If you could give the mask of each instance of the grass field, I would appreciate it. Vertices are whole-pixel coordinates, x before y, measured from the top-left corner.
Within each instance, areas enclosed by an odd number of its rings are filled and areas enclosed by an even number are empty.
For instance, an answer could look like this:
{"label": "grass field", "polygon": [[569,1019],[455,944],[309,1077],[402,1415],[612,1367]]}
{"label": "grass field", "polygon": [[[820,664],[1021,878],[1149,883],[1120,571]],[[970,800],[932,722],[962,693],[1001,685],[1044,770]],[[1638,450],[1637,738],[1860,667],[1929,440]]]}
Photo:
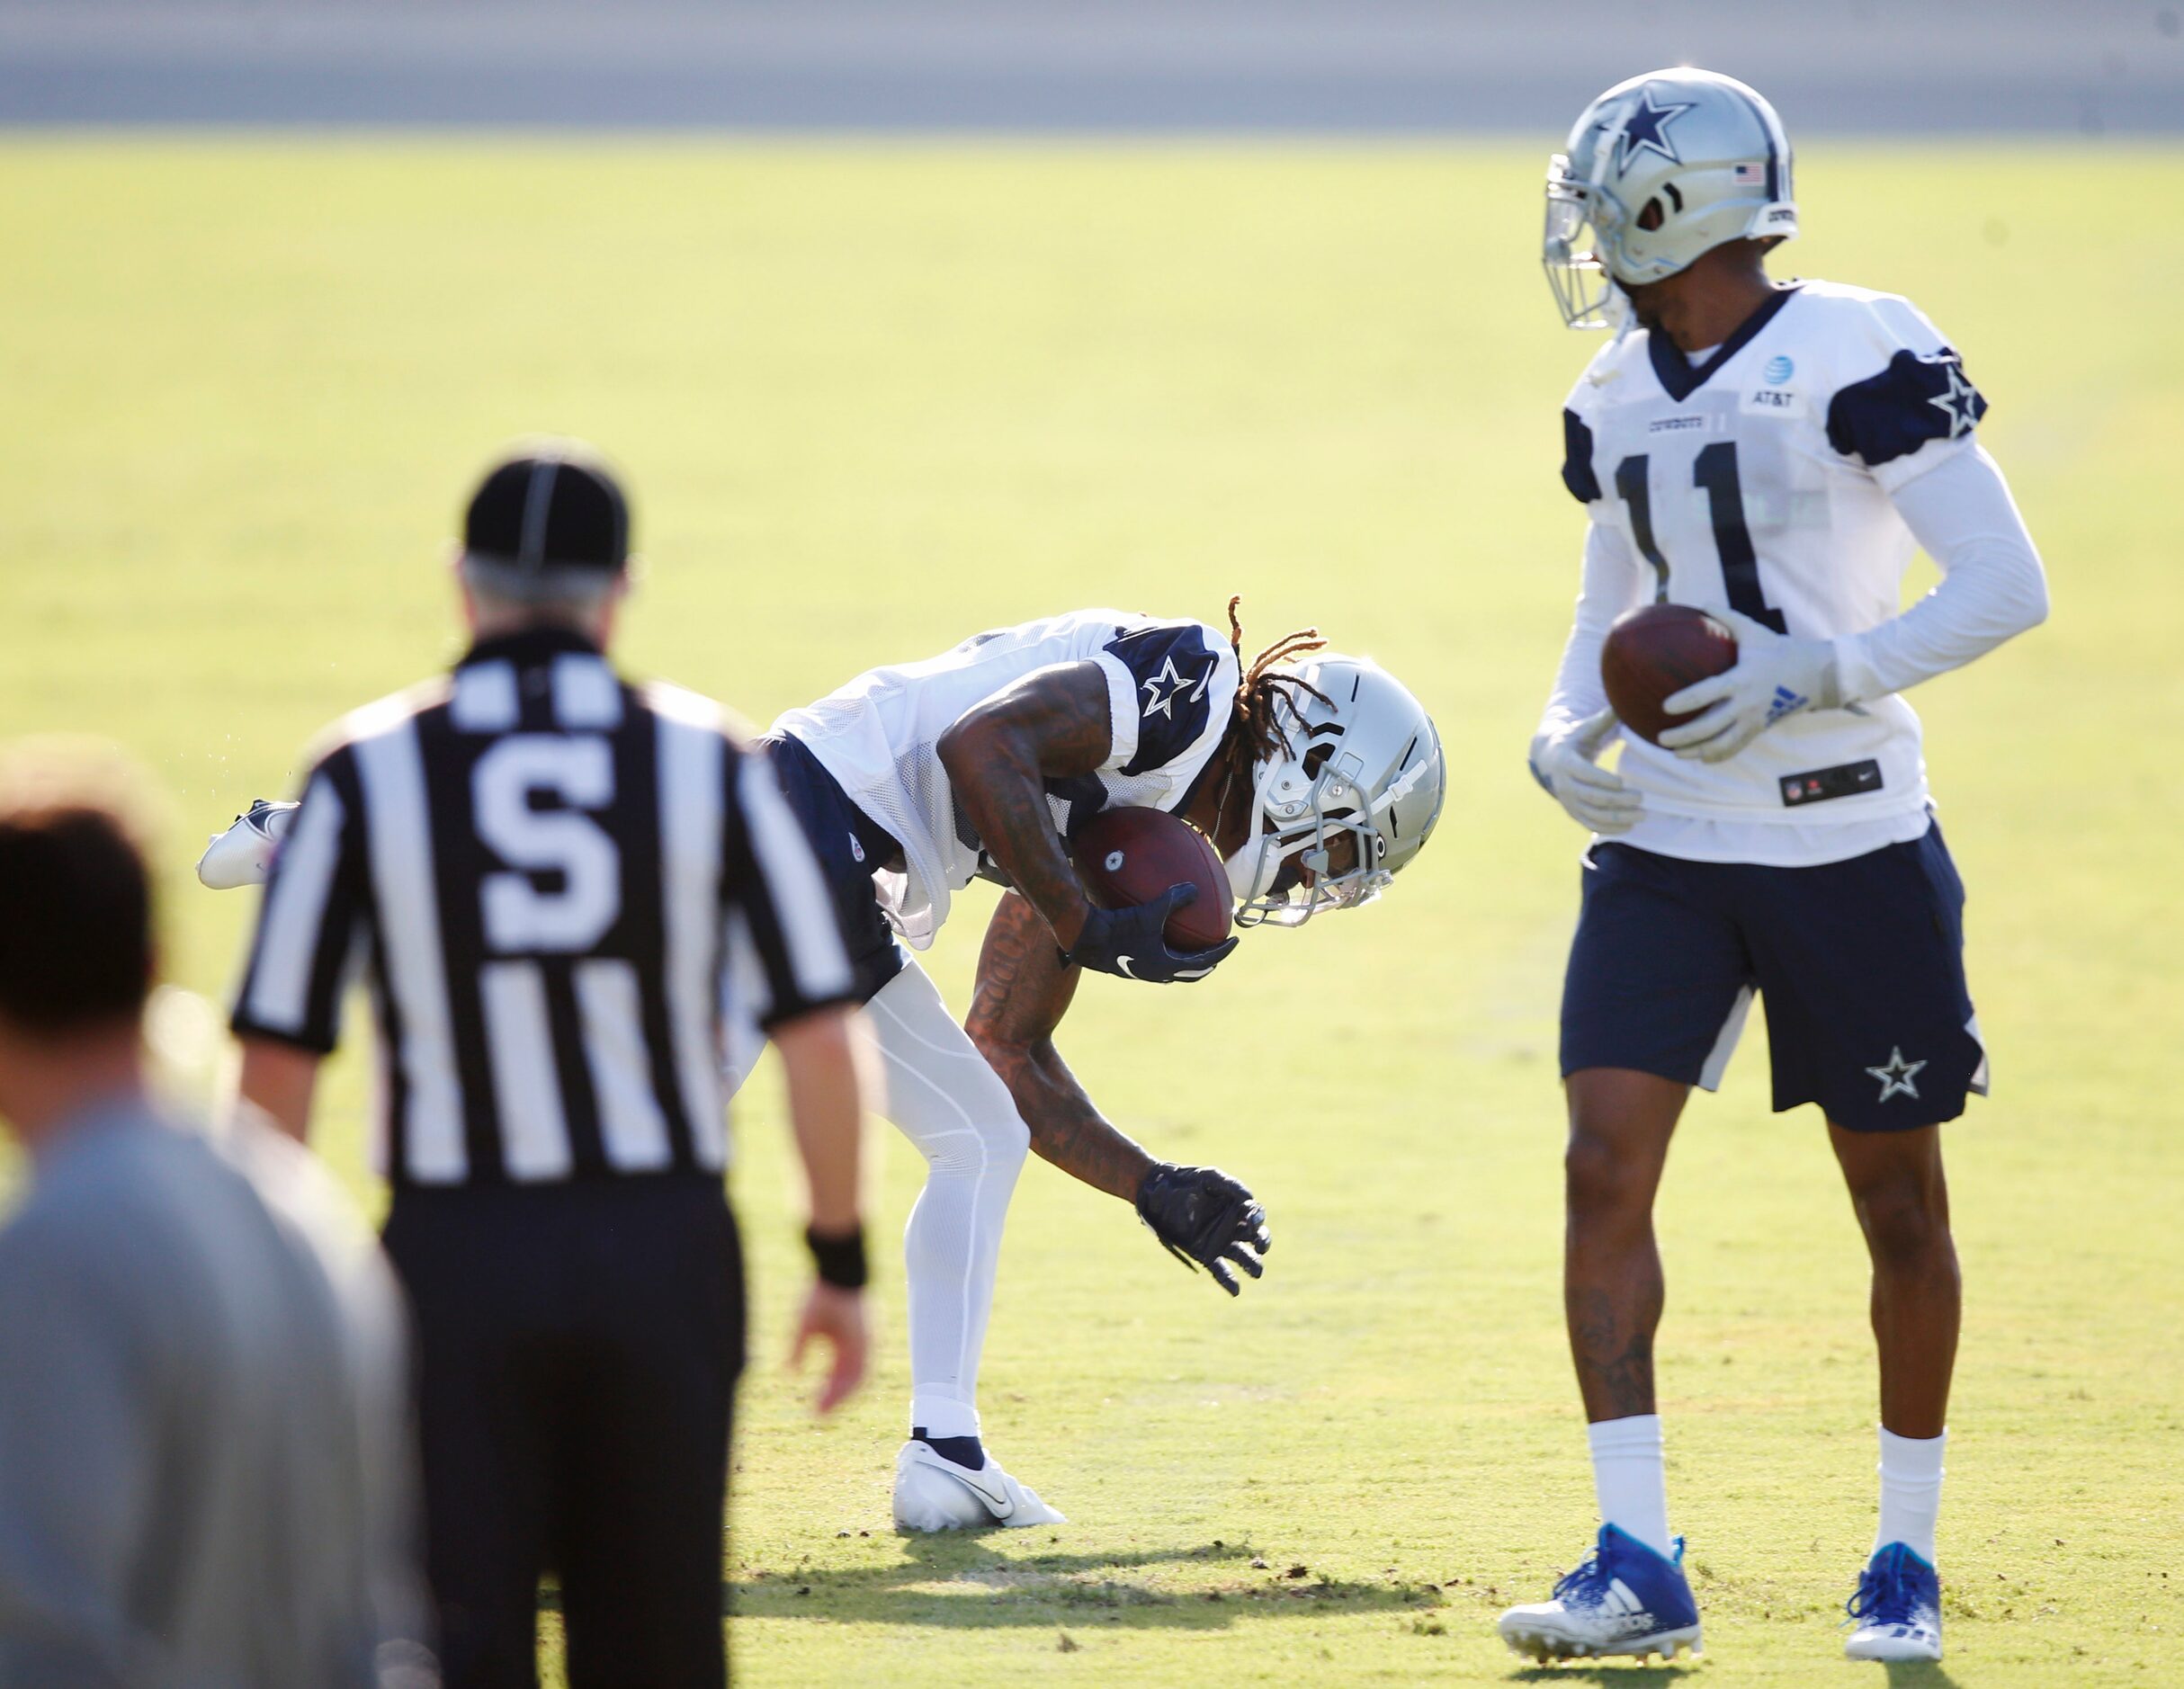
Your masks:
{"label": "grass field", "polygon": [[[173,796],[173,974],[217,997],[252,905],[189,880],[198,837],[293,779],[297,750],[332,715],[442,663],[455,648],[439,551],[475,467],[506,436],[545,428],[590,436],[631,470],[649,571],[624,655],[764,719],[864,667],[1034,612],[1101,602],[1213,616],[1240,589],[1252,634],[1313,622],[1403,674],[1438,716],[1455,776],[1438,840],[1381,907],[1248,943],[1212,985],[1183,995],[1088,986],[1061,1041],[1096,1096],[1157,1151],[1228,1166],[1264,1196],[1277,1236],[1267,1278],[1232,1305],[1161,1255],[1125,1209],[1034,1163],[1018,1188],[984,1380],[989,1440],[1074,1522],[1056,1532],[906,1543],[887,1531],[887,1475],[906,1407],[899,1268],[882,1276],[878,1375],[837,1422],[815,1427],[777,1361],[798,1265],[772,1069],[739,1109],[737,1201],[755,1243],[759,1326],[744,1408],[731,1553],[738,1670],[751,1684],[1529,1682],[1490,1632],[1505,1600],[1538,1598],[1591,1531],[1591,1493],[1558,1315],[1560,1133],[1553,1019],[1581,841],[1521,761],[1573,594],[1580,517],[1556,483],[1558,403],[1590,345],[1560,330],[1535,265],[1541,147],[900,147],[590,141],[52,141],[0,144],[0,335],[11,426],[0,462],[0,731],[91,730],[129,744]],[[1968,1304],[1941,1542],[1950,1660],[1891,1683],[1991,1686],[2171,1682],[2184,1621],[2184,1144],[2178,1133],[2183,797],[2162,729],[2184,712],[2184,597],[2174,515],[2184,340],[2173,306],[2184,155],[2115,149],[1879,148],[1821,143],[1801,158],[1802,271],[1909,292],[1952,335],[1995,408],[1986,429],[2049,559],[2056,614],[2022,645],[1918,694],[1952,843],[1971,887],[1971,965],[1997,1088],[1949,1137]],[[1675,1523],[1690,1537],[1710,1652],[1696,1670],[1571,1672],[1599,1681],[1795,1685],[1848,1676],[1832,1625],[1873,1529],[1873,1395],[1862,1252],[1814,1114],[1770,1117],[1756,1028],[1723,1095],[1691,1113],[1662,1200],[1671,1301],[1660,1354]],[[323,1141],[361,1187],[361,1063],[341,1064]],[[875,1213],[891,1234],[916,1189],[917,1158],[882,1126]],[[931,959],[960,1005],[985,905],[974,895]]]}

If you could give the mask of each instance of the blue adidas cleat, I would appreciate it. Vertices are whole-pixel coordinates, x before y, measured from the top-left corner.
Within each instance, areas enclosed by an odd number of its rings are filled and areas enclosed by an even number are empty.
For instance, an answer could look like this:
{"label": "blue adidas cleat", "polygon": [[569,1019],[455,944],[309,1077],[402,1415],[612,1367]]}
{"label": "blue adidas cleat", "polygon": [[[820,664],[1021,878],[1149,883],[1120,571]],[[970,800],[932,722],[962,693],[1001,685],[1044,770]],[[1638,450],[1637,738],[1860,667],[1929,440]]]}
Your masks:
{"label": "blue adidas cleat", "polygon": [[1857,1626],[1844,1646],[1847,1658],[1864,1661],[1938,1661],[1942,1657],[1938,1575],[1934,1568],[1901,1542],[1888,1544],[1873,1555],[1846,1610]]}
{"label": "blue adidas cleat", "polygon": [[1682,1568],[1683,1538],[1676,1538],[1674,1559],[1665,1558],[1611,1524],[1607,1524],[1585,1560],[1557,1582],[1552,1601],[1508,1609],[1499,1621],[1499,1633],[1512,1651],[1542,1661],[1614,1656],[1644,1658],[1656,1652],[1671,1660],[1682,1648],[1700,1651],[1700,1624],[1695,1601]]}

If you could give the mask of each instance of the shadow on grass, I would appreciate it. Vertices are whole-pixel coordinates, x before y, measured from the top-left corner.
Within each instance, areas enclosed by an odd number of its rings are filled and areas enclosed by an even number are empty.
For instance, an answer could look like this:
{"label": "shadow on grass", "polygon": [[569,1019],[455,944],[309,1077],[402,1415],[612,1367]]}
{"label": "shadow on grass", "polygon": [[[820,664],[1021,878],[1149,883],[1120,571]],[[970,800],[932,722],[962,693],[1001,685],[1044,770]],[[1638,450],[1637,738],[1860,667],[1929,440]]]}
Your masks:
{"label": "shadow on grass", "polygon": [[1958,1689],[1956,1682],[1938,1662],[1890,1662],[1886,1666],[1888,1689]]}
{"label": "shadow on grass", "polygon": [[[961,1626],[1048,1627],[1114,1623],[1151,1628],[1213,1631],[1249,1619],[1363,1612],[1414,1613],[1423,1631],[1443,1599],[1435,1586],[1410,1582],[1332,1580],[1291,1565],[1254,1567],[1255,1550],[1249,1543],[1213,1542],[1113,1553],[1004,1551],[1009,1533],[998,1533],[900,1539],[902,1559],[891,1564],[832,1569],[808,1562],[789,1569],[761,1568],[722,1586],[723,1607],[741,1616]],[[1188,1576],[1189,1587],[1132,1574],[1156,1565]]]}
{"label": "shadow on grass", "polygon": [[[1648,1685],[1667,1685],[1700,1674],[1708,1668],[1700,1661],[1670,1665],[1593,1664],[1572,1663],[1532,1666],[1511,1671],[1508,1681],[1516,1683],[1581,1682],[1615,1685],[1616,1689],[1644,1689]],[[1956,1681],[1936,1662],[1893,1662],[1886,1665],[1888,1689],[1958,1689]]]}

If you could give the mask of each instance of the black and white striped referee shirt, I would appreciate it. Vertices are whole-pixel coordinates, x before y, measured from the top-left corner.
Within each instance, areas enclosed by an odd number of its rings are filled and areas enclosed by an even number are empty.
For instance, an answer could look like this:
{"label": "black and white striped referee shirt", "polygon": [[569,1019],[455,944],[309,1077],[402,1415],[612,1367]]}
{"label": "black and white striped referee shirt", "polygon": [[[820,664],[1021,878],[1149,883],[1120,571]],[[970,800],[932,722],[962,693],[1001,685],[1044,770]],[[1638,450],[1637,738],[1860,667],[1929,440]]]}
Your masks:
{"label": "black and white striped referee shirt", "polygon": [[346,717],[315,767],[269,881],[232,1024],[238,1034],[278,1039],[322,1054],[336,1045],[344,982],[362,967],[380,1030],[374,1163],[398,1186],[544,1181],[676,1171],[717,1173],[727,1159],[721,1076],[724,979],[749,980],[766,1000],[740,1006],[767,1027],[850,996],[852,980],[834,908],[812,855],[761,754],[730,735],[712,702],[668,686],[626,684],[579,634],[540,629],[482,642],[448,676]]}

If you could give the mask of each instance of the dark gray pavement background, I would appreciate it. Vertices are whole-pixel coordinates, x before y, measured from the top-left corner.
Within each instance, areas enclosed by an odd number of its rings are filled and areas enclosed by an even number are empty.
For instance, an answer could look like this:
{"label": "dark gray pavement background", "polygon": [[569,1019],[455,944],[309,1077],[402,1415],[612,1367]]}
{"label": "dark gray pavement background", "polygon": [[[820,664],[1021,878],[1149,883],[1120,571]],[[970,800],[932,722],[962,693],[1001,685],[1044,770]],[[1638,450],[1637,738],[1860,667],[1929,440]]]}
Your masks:
{"label": "dark gray pavement background", "polygon": [[1661,63],[1699,62],[1757,83],[1798,130],[2173,135],[2184,130],[2184,52],[2177,4],[2129,0],[0,0],[0,124],[573,126],[880,131],[1550,132],[1608,82]]}

